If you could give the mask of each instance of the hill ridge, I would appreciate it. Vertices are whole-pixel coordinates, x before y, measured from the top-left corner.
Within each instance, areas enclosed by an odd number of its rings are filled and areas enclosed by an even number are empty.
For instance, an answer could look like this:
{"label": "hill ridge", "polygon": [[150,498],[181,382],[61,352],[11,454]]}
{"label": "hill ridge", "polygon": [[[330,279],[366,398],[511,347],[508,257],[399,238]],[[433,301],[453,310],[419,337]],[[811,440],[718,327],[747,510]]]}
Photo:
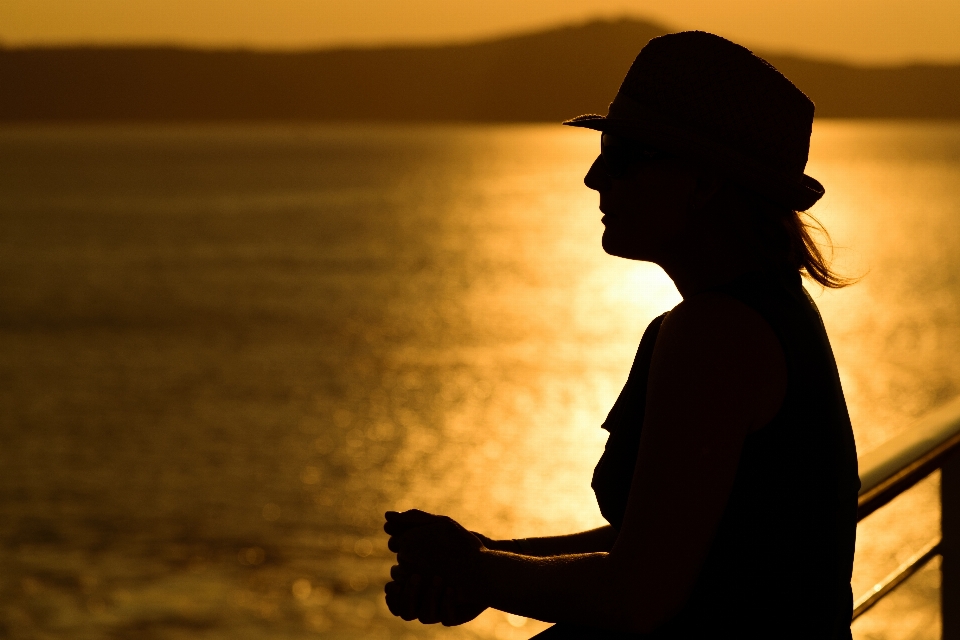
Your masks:
{"label": "hill ridge", "polygon": [[[587,112],[604,113],[636,53],[649,39],[668,32],[662,25],[631,19],[593,21],[461,43],[334,48],[306,50],[199,49],[172,45],[92,47],[88,46],[0,49],[0,122],[296,120],[457,121],[497,122],[556,121]],[[814,60],[793,54],[760,53],[815,101],[818,117],[920,118],[960,118],[960,65],[925,63],[896,66],[865,66],[836,61]]]}

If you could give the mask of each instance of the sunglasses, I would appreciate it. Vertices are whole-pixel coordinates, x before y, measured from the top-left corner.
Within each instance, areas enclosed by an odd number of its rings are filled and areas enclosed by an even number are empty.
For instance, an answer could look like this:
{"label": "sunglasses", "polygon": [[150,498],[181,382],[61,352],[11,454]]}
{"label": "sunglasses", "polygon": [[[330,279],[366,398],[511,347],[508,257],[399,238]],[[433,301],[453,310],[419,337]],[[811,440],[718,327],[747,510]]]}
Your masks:
{"label": "sunglasses", "polygon": [[650,163],[665,159],[669,155],[657,149],[613,134],[604,132],[601,136],[601,157],[607,173],[612,178],[621,178],[631,166],[640,163]]}

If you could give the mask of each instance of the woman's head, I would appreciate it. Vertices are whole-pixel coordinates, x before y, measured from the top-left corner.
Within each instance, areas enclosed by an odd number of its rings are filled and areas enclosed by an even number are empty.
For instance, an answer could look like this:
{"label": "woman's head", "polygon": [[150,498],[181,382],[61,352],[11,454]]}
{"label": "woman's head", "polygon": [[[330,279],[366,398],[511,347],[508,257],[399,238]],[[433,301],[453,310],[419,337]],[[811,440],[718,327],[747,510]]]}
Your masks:
{"label": "woman's head", "polygon": [[829,236],[816,219],[809,215],[773,201],[725,177],[720,173],[635,140],[606,133],[602,136],[601,151],[585,177],[585,185],[599,192],[604,232],[602,242],[606,253],[624,258],[649,261],[664,265],[684,259],[686,253],[701,251],[706,246],[714,246],[714,255],[734,254],[761,267],[800,271],[823,286],[833,288],[843,287],[852,282],[831,270],[814,236],[820,233],[829,244]]}
{"label": "woman's head", "polygon": [[604,248],[617,255],[662,263],[663,252],[672,252],[696,239],[703,247],[722,246],[754,254],[764,261],[801,269],[826,286],[842,286],[844,280],[831,273],[810,234],[811,226],[800,215],[824,194],[821,184],[805,174],[813,118],[814,104],[776,69],[746,49],[720,37],[702,32],[684,32],[653,39],[637,56],[606,116],[584,115],[564,123],[603,131],[602,153],[586,177],[587,184],[601,193],[601,208],[605,214]]}

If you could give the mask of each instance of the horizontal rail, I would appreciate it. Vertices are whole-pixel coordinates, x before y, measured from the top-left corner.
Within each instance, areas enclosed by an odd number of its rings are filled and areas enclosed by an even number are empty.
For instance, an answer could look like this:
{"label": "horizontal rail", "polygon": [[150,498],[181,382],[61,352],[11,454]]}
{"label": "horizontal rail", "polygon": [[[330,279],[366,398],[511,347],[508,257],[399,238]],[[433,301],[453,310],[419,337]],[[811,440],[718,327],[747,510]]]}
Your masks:
{"label": "horizontal rail", "polygon": [[922,417],[902,433],[860,457],[858,462],[861,485],[858,501],[858,521],[863,519],[927,476],[942,465],[945,460],[960,449],[960,399],[956,399]]}
{"label": "horizontal rail", "polygon": [[936,556],[942,554],[941,540],[937,539],[929,544],[878,583],[874,587],[855,602],[851,620],[855,620],[871,608],[902,583],[921,569]]}

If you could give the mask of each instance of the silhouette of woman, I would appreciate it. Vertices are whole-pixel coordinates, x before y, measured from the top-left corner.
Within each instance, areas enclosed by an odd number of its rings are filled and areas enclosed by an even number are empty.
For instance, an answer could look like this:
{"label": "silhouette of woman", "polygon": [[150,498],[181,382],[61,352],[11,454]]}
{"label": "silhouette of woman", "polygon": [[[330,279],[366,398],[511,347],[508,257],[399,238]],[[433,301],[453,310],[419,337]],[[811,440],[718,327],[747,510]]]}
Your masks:
{"label": "silhouette of woman", "polygon": [[855,445],[834,359],[819,313],[801,284],[801,274],[828,288],[850,284],[830,270],[801,214],[823,195],[823,187],[805,173],[814,108],[810,100],[773,67],[744,48],[707,32],[686,32],[655,38],[638,54],[606,116],[583,115],[564,124],[601,130],[601,153],[586,175],[585,185],[599,192],[607,254],[656,263],[672,278],[684,300],[647,327],[626,384],[603,426],[610,434],[592,484],[607,527],[566,536],[494,541],[443,516],[414,511],[386,513],[389,547],[399,555],[386,591],[390,611],[408,620],[453,625],[471,619],[488,607],[557,624],[540,634],[542,640],[574,638],[850,638],[852,568],[859,483]]}

